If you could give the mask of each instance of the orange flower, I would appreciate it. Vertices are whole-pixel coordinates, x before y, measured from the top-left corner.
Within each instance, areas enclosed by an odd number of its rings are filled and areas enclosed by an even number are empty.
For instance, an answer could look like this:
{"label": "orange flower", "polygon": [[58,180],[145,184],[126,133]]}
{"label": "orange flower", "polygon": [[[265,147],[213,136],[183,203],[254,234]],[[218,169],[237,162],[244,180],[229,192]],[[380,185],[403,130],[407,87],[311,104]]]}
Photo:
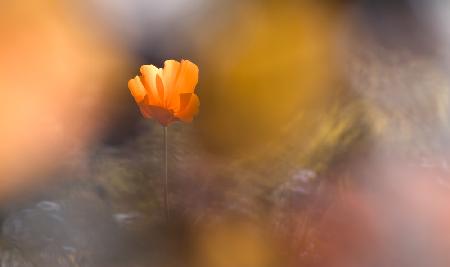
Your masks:
{"label": "orange flower", "polygon": [[198,66],[188,60],[181,60],[181,62],[174,60],[166,60],[164,63],[164,68],[158,68],[153,65],[143,65],[140,69],[141,75],[129,80],[128,86],[142,114],[146,118],[152,118],[158,121],[161,125],[166,126],[171,123],[178,120],[185,122],[191,122],[194,116],[198,113],[199,105],[199,98],[194,92],[196,86],[198,81]]}

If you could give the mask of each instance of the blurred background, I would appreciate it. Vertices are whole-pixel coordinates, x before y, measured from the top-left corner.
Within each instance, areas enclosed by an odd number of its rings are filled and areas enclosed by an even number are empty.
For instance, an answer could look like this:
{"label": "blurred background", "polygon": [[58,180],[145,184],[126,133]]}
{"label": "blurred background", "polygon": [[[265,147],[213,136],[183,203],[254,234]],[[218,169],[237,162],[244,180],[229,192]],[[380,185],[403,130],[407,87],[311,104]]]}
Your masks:
{"label": "blurred background", "polygon": [[[35,266],[139,267],[143,266],[256,267],[449,266],[450,180],[449,166],[450,130],[449,74],[450,60],[450,4],[445,1],[303,0],[165,0],[121,0],[69,1],[5,0],[0,3],[0,250],[0,266]],[[198,91],[201,103],[200,112],[192,124],[175,123],[169,127],[169,186],[170,220],[163,217],[161,178],[162,174],[163,130],[155,121],[144,120],[127,88],[127,81],[136,75],[142,64],[162,65],[165,59],[189,59],[200,67]]]}

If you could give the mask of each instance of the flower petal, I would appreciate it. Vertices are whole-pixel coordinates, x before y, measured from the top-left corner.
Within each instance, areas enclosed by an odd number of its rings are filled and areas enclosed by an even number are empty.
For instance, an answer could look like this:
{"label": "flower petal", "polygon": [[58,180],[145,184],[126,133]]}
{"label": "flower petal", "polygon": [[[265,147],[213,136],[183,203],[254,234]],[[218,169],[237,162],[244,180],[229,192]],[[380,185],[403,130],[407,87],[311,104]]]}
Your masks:
{"label": "flower petal", "polygon": [[143,101],[147,93],[141,81],[137,75],[134,79],[130,79],[128,83],[128,87],[136,102],[139,103]]}
{"label": "flower petal", "polygon": [[183,111],[187,106],[190,102],[192,95],[191,93],[183,93],[179,95],[179,100],[178,111]]}
{"label": "flower petal", "polygon": [[158,76],[159,69],[152,65],[145,65],[141,66],[140,71],[142,73],[143,79],[143,84],[147,92],[148,98],[148,104],[153,105],[162,106],[164,98],[160,96],[160,95],[157,88],[156,79],[157,74]]}
{"label": "flower petal", "polygon": [[[160,99],[162,99],[164,102],[165,91],[164,93],[165,88],[164,90],[164,85],[162,80],[159,74],[157,74],[156,77],[156,85],[157,89]],[[163,104],[163,107],[165,107],[165,104]]]}
{"label": "flower petal", "polygon": [[198,82],[198,75],[199,71],[198,66],[188,60],[182,60],[180,66],[180,68],[175,87],[178,94],[185,93],[193,93]]}
{"label": "flower petal", "polygon": [[176,81],[179,74],[181,64],[178,61],[174,60],[166,60],[164,63],[163,74],[162,78],[163,80],[165,92],[165,99],[167,107],[173,110],[176,110],[179,103],[177,98],[177,94],[175,86]]}
{"label": "flower petal", "polygon": [[176,113],[175,116],[184,122],[191,122],[194,116],[198,113],[200,104],[198,96],[195,94],[191,94],[190,100],[186,107],[182,110],[181,111]]}

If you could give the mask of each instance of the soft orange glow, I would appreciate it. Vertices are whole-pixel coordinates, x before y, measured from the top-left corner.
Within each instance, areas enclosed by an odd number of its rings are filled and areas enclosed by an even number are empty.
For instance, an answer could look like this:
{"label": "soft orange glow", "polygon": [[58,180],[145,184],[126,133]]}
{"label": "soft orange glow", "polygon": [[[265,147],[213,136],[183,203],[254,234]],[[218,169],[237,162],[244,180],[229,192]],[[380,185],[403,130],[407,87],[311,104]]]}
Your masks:
{"label": "soft orange glow", "polygon": [[79,164],[83,164],[85,154],[97,140],[108,123],[110,101],[103,101],[105,96],[112,100],[110,92],[114,80],[110,77],[119,77],[127,63],[125,54],[105,36],[100,34],[81,19],[81,14],[60,2],[18,0],[5,2],[0,11],[0,33],[3,38],[0,47],[0,138],[1,142],[0,157],[0,204],[4,203],[7,198],[25,194],[25,189],[35,190],[41,184],[45,187],[52,177],[51,172],[63,168],[72,168]]}
{"label": "soft orange glow", "polygon": [[143,65],[140,69],[141,75],[129,80],[128,86],[138,105],[144,118],[152,118],[158,121],[161,125],[166,126],[171,123],[178,120],[185,122],[191,122],[194,116],[198,113],[199,105],[199,98],[194,92],[196,86],[198,81],[198,66],[188,60],[181,60],[181,62],[174,60],[166,60],[164,64],[164,68],[158,68],[153,65]]}

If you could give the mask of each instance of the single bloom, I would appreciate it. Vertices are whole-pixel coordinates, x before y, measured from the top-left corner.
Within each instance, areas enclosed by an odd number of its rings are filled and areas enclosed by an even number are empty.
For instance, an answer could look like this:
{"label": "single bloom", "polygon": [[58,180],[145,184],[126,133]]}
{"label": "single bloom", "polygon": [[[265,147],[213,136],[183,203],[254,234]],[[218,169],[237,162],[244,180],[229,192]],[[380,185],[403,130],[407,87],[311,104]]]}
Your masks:
{"label": "single bloom", "polygon": [[141,75],[129,80],[128,87],[136,102],[139,107],[142,114],[145,118],[152,118],[158,121],[161,125],[166,126],[173,122],[180,120],[184,122],[191,122],[194,116],[198,113],[199,107],[199,97],[194,93],[198,80],[198,76],[199,70],[197,65],[188,60],[181,60],[181,62],[174,60],[166,60],[164,63],[164,68],[158,68],[153,65],[143,65],[140,69]]}

